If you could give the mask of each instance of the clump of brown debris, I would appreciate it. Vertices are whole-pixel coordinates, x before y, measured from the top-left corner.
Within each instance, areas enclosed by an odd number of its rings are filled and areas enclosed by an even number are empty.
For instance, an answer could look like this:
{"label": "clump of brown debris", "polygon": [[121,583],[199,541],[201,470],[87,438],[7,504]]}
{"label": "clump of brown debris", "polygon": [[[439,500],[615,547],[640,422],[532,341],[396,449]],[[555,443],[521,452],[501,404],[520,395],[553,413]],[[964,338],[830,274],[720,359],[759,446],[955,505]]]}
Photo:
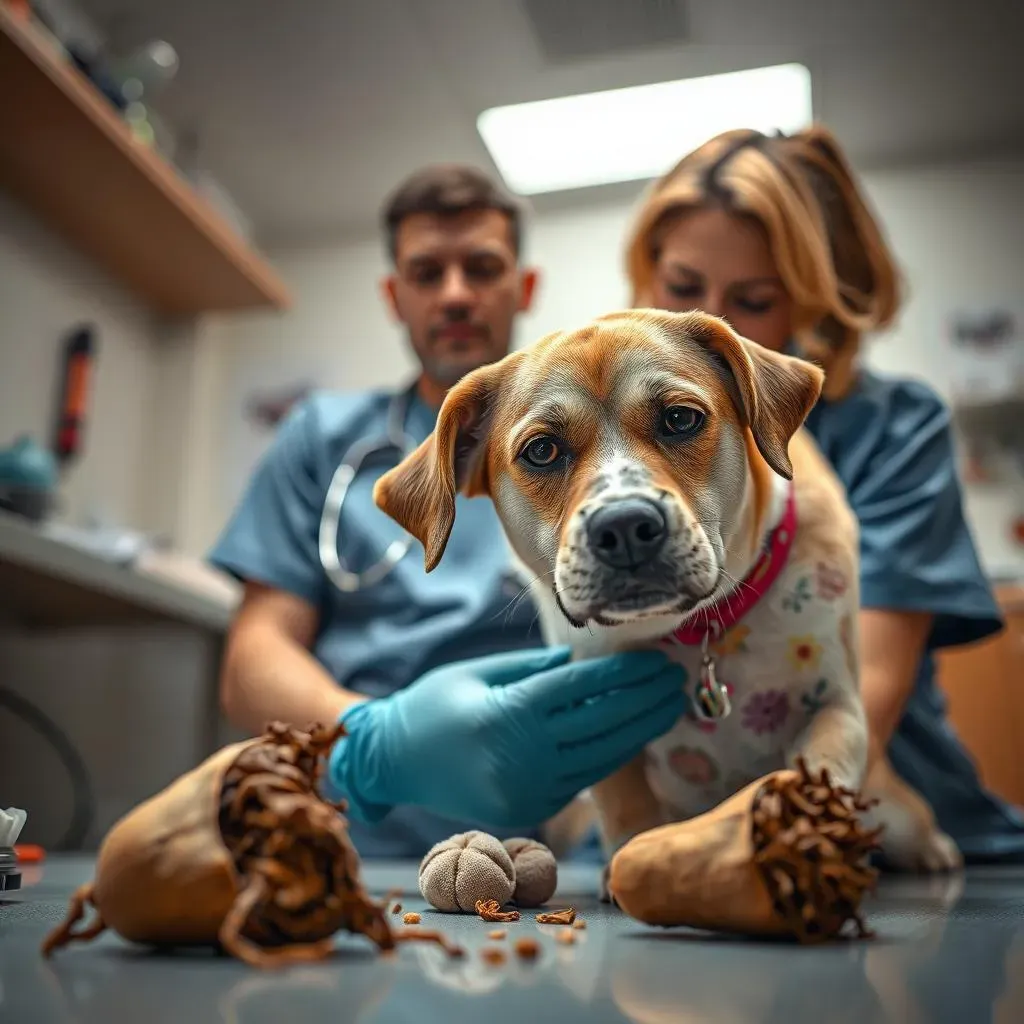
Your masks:
{"label": "clump of brown debris", "polygon": [[555,912],[541,913],[536,915],[536,921],[541,924],[558,925],[565,925],[572,926],[576,919],[576,911],[572,906],[564,910]]}
{"label": "clump of brown debris", "polygon": [[367,936],[383,950],[394,947],[394,937],[382,910],[361,888],[359,861],[338,806],[321,799],[315,790],[322,770],[321,759],[340,735],[341,729],[301,732],[280,724],[272,724],[264,735],[264,741],[245,747],[225,773],[220,802],[219,830],[239,876],[248,882],[228,916],[221,937],[229,951],[261,965],[269,964],[292,942],[321,942],[323,947],[310,951],[311,956],[326,955],[333,944],[333,935],[342,928]]}
{"label": "clump of brown debris", "polygon": [[514,949],[517,956],[521,959],[531,961],[536,960],[540,953],[541,948],[539,943],[536,939],[527,936],[517,939],[514,945]]}
{"label": "clump of brown debris", "polygon": [[520,913],[516,910],[503,912],[499,903],[495,900],[477,900],[475,906],[478,916],[486,922],[511,922],[520,920]]}
{"label": "clump of brown debris", "polygon": [[850,921],[856,925],[858,938],[871,936],[859,908],[865,893],[874,888],[879,872],[868,864],[869,854],[878,847],[880,831],[864,829],[858,815],[871,807],[850,790],[832,784],[825,768],[814,778],[803,761],[798,762],[798,778],[774,777],[767,779],[754,804],[752,815],[754,858],[772,898],[775,910],[785,919],[791,932],[800,942],[811,943],[839,935]]}
{"label": "clump of brown debris", "polygon": [[[66,921],[45,938],[44,956],[73,941],[89,941],[109,927],[129,941],[152,946],[216,946],[254,966],[267,967],[325,958],[332,951],[334,934],[341,929],[366,936],[384,952],[405,939],[434,942],[456,956],[459,950],[438,934],[420,929],[397,933],[390,928],[384,906],[372,900],[361,885],[359,860],[342,814],[345,806],[325,801],[318,792],[324,757],[343,732],[342,727],[297,729],[275,722],[258,738],[225,747],[118,821],[101,843],[94,881],[75,892]],[[89,904],[98,911],[92,924],[76,932]]]}
{"label": "clump of brown debris", "polygon": [[493,966],[499,966],[505,963],[507,956],[504,950],[496,947],[484,947],[480,954],[482,959],[487,963]]}
{"label": "clump of brown debris", "polygon": [[881,829],[866,829],[859,816],[870,807],[852,791],[833,784],[825,769],[814,775],[801,760],[794,769],[779,770],[757,779],[713,809],[692,819],[653,828],[624,844],[611,859],[608,889],[622,911],[645,923],[665,927],[682,926],[751,935],[788,936],[806,944],[840,937],[851,922],[859,938],[870,936],[860,912],[863,897],[874,887],[878,873],[869,863],[870,852],[878,848]]}

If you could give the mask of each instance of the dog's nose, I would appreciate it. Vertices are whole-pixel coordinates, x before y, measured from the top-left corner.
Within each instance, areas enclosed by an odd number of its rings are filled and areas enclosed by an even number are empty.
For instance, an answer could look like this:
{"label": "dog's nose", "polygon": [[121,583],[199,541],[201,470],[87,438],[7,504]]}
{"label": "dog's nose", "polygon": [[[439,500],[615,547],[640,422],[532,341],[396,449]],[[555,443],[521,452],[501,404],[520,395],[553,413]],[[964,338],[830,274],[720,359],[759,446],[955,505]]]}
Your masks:
{"label": "dog's nose", "polygon": [[627,498],[605,505],[593,513],[587,524],[588,541],[596,557],[610,567],[618,569],[636,569],[652,560],[664,545],[667,535],[667,527],[664,515],[652,501],[639,498]]}

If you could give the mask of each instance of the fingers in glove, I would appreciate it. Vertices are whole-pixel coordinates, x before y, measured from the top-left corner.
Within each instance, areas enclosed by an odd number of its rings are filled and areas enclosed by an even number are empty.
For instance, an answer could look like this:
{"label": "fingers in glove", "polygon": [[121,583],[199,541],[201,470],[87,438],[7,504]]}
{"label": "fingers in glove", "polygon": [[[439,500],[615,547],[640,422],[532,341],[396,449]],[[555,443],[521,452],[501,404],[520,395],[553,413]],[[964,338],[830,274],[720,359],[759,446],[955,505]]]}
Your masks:
{"label": "fingers in glove", "polygon": [[561,781],[581,789],[594,784],[612,773],[641,752],[646,745],[668,732],[688,708],[688,699],[681,690],[670,694],[662,701],[642,714],[624,722],[620,726],[600,737],[587,742],[579,743],[560,751],[558,776]]}
{"label": "fingers in glove", "polygon": [[488,685],[495,687],[513,684],[552,671],[556,671],[567,663],[572,651],[566,646],[559,646],[517,651],[486,656],[461,663],[462,668],[475,675]]}
{"label": "fingers in glove", "polygon": [[682,692],[686,676],[680,667],[670,664],[651,678],[601,694],[589,700],[567,708],[548,721],[560,749],[564,749],[583,743],[594,741],[612,735],[630,723],[661,707],[676,694]]}
{"label": "fingers in glove", "polygon": [[605,656],[567,664],[541,672],[522,683],[523,694],[540,713],[547,716],[560,715],[579,703],[616,690],[647,681],[666,669],[670,662],[664,653],[659,651],[637,651]]}

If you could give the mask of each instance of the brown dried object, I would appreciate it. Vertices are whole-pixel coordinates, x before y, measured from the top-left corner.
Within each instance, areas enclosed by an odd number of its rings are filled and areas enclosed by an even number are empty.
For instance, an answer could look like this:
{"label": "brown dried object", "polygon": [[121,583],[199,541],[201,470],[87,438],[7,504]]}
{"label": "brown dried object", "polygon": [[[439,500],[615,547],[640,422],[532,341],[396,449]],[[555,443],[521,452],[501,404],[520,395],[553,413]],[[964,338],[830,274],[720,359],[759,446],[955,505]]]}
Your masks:
{"label": "brown dried object", "polygon": [[515,943],[514,948],[517,955],[522,959],[529,960],[533,960],[537,958],[540,952],[540,945],[535,939],[528,937],[521,937]]}
{"label": "brown dried object", "polygon": [[392,914],[396,916],[402,913],[402,903],[395,903],[392,909]]}
{"label": "brown dried object", "polygon": [[[265,967],[323,959],[333,948],[333,934],[342,929],[369,937],[382,951],[392,949],[401,936],[390,930],[384,908],[371,900],[360,883],[360,863],[338,806],[323,800],[317,792],[323,758],[343,732],[341,727],[305,731],[274,723],[260,737],[225,747],[116,822],[100,846],[94,881],[74,893],[65,922],[48,935],[41,950],[45,956],[73,941],[89,941],[109,927],[128,941],[153,946],[218,946],[251,965]],[[95,922],[76,932],[88,904],[97,908]]]}
{"label": "brown dried object", "polygon": [[576,912],[574,908],[570,907],[565,910],[549,913],[544,913],[536,915],[536,921],[541,924],[562,925],[572,925],[576,919]]}
{"label": "brown dried object", "polygon": [[477,913],[484,921],[493,922],[510,922],[520,920],[520,915],[518,911],[514,910],[502,913],[500,905],[496,900],[477,900],[475,907]]}
{"label": "brown dried object", "polygon": [[488,933],[487,932],[487,937],[492,940],[497,941],[503,940],[507,937],[507,932],[503,930],[494,930]]}
{"label": "brown dried object", "polygon": [[404,915],[403,922],[407,925],[418,925],[421,921],[421,914],[414,912],[409,912]]}
{"label": "brown dried object", "polygon": [[852,921],[858,937],[869,936],[859,910],[863,897],[874,888],[878,872],[868,864],[869,854],[879,846],[880,829],[866,830],[858,815],[869,808],[853,791],[833,785],[824,769],[816,778],[801,760],[796,769],[772,773],[750,784],[718,807],[690,821],[662,826],[637,836],[618,851],[611,861],[609,884],[611,894],[624,912],[645,923],[670,927],[680,925],[746,934],[788,936],[806,944],[838,937]]}
{"label": "brown dried object", "polygon": [[481,950],[481,958],[487,963],[494,966],[502,965],[506,960],[506,954],[504,950],[496,947],[486,947]]}

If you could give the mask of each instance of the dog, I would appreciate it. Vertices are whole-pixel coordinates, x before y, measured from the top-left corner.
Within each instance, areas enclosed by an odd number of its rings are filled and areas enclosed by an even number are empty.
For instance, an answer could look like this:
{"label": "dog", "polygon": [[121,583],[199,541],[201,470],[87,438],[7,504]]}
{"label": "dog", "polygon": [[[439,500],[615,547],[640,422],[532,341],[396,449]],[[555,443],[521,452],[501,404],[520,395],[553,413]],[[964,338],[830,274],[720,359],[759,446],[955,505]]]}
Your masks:
{"label": "dog", "polygon": [[492,499],[515,558],[527,574],[546,642],[569,645],[578,659],[629,649],[662,648],[679,664],[692,709],[670,731],[590,790],[607,858],[638,833],[709,810],[756,778],[804,759],[809,769],[879,802],[867,816],[869,825],[883,825],[882,855],[893,868],[931,872],[954,870],[962,863],[956,844],[939,830],[930,807],[879,756],[868,771],[868,732],[858,677],[858,526],[840,482],[802,424],[821,394],[824,372],[811,362],[770,351],[738,335],[724,320],[700,312],[676,313],[639,309],[605,315],[577,330],[555,333],[465,377],[446,396],[433,434],[375,485],[376,505],[421,542],[428,573],[439,563],[455,518],[457,494]]}

